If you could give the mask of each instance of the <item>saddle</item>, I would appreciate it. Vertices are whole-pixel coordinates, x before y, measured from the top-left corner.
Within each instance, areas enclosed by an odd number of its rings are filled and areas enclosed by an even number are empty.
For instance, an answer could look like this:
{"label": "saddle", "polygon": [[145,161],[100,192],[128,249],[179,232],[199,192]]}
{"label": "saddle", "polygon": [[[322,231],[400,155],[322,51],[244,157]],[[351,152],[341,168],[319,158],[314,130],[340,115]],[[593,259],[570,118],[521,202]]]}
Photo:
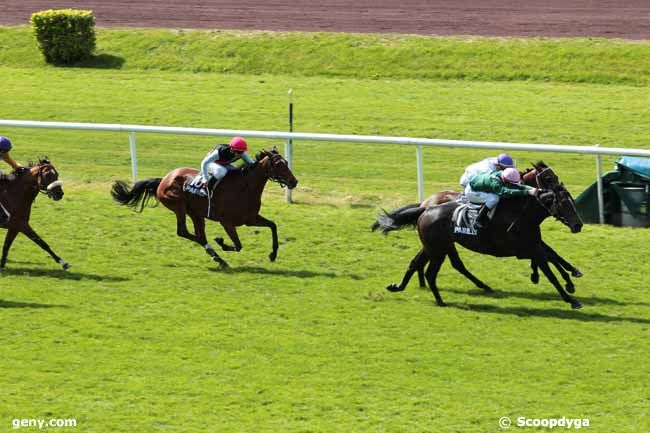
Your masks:
{"label": "saddle", "polygon": [[475,228],[475,223],[482,205],[466,202],[457,207],[452,214],[453,234],[461,234],[471,236],[477,236],[478,233]]}

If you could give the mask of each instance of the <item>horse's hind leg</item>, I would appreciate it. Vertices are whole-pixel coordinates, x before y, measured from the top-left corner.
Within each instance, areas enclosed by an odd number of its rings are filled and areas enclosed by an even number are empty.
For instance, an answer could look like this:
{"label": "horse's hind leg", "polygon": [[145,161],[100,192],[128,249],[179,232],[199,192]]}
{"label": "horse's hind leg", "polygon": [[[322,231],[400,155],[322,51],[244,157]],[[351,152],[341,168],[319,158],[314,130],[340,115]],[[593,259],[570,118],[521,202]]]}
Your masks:
{"label": "horse's hind leg", "polygon": [[452,244],[447,254],[448,254],[453,267],[463,275],[474,283],[478,287],[482,289],[487,293],[494,293],[493,289],[486,284],[480,280],[467,270],[464,264],[460,258],[457,250],[453,244]]}
{"label": "horse's hind leg", "polygon": [[186,211],[184,207],[179,206],[174,210],[177,220],[177,236],[185,238],[194,242],[198,242],[198,238],[190,233],[187,227],[186,222]]}
{"label": "horse's hind leg", "polygon": [[408,268],[399,286],[396,284],[392,284],[386,287],[386,289],[392,292],[396,292],[403,291],[408,284],[413,274],[417,271],[419,275],[423,274],[423,270],[428,260],[428,258],[424,250],[420,250],[420,252],[414,257],[410,263]]}
{"label": "horse's hind leg", "polygon": [[28,225],[23,231],[24,234],[49,254],[55,261],[61,265],[62,269],[66,270],[69,269],[70,265],[54,253],[46,242],[40,238],[38,234]]}
{"label": "horse's hind leg", "polygon": [[18,231],[10,228],[7,233],[4,243],[3,248],[2,257],[0,261],[0,268],[4,268],[7,260],[8,253],[10,249],[12,244],[18,233]]}
{"label": "horse's hind leg", "polygon": [[435,257],[430,259],[429,265],[426,271],[425,275],[429,284],[429,286],[439,306],[446,306],[439,293],[438,289],[436,285],[436,278],[441,266],[444,261],[446,254],[444,255]]}
{"label": "horse's hind leg", "polygon": [[205,231],[205,222],[204,218],[200,216],[190,215],[192,219],[194,225],[196,242],[205,248],[207,254],[215,261],[219,263],[222,268],[228,268],[229,266],[216,252],[212,246],[207,242]]}
{"label": "horse's hind leg", "polygon": [[273,262],[276,259],[279,246],[277,234],[277,227],[275,223],[267,219],[260,215],[257,215],[254,221],[245,225],[252,226],[260,226],[267,227],[271,229],[272,237],[272,251],[269,255],[269,259]]}
{"label": "horse's hind leg", "polygon": [[221,224],[235,246],[227,245],[222,237],[217,237],[214,239],[217,244],[221,246],[224,251],[239,251],[242,249],[242,245],[239,239],[235,226],[227,224],[221,223]]}

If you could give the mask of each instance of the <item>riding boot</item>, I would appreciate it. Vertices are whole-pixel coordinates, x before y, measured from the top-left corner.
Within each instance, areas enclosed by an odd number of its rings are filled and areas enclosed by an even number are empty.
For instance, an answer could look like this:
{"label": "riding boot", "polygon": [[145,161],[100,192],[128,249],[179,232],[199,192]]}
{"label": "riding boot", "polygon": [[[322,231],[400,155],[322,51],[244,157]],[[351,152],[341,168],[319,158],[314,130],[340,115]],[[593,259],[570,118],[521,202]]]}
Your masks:
{"label": "riding boot", "polygon": [[213,207],[212,202],[214,198],[214,194],[216,190],[222,179],[218,179],[213,177],[208,181],[207,190],[209,199],[208,201],[207,218],[211,218],[213,213]]}
{"label": "riding boot", "polygon": [[477,217],[475,223],[475,227],[474,227],[476,230],[481,229],[485,229],[489,221],[489,214],[490,210],[486,205],[482,205],[480,209]]}

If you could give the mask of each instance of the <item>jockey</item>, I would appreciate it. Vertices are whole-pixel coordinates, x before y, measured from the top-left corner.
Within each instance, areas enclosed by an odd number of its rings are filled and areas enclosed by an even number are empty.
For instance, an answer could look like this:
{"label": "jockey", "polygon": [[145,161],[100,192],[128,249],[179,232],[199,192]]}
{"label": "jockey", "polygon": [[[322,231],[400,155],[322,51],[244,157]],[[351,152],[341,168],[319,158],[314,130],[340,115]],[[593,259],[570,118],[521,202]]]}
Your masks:
{"label": "jockey", "polygon": [[480,210],[476,221],[475,228],[484,228],[489,220],[488,215],[497,205],[501,197],[533,196],[538,193],[536,188],[521,184],[521,178],[519,172],[513,168],[507,168],[502,171],[496,171],[480,174],[474,177],[467,186],[465,190],[465,195],[470,202],[483,204]]}
{"label": "jockey", "polygon": [[[11,166],[15,171],[23,167],[9,156],[9,152],[13,147],[11,142],[7,137],[0,136],[0,158]],[[0,202],[0,227],[5,227],[8,222],[10,216],[8,212]],[[0,174],[2,174],[2,170],[0,170]]]}
{"label": "jockey", "polygon": [[13,147],[11,142],[7,137],[0,136],[0,158],[10,165],[15,171],[20,168],[23,167],[9,156],[9,152]]}
{"label": "jockey", "polygon": [[512,157],[506,153],[502,153],[496,157],[490,157],[469,166],[466,169],[460,180],[460,185],[465,189],[471,181],[477,174],[490,173],[496,170],[504,170],[507,168],[514,168],[515,166]]}
{"label": "jockey", "polygon": [[203,184],[206,185],[211,178],[215,179],[215,183],[212,188],[216,187],[228,171],[236,168],[231,164],[241,158],[248,166],[255,163],[246,153],[248,146],[246,141],[241,137],[234,137],[229,144],[222,144],[218,146],[205,157],[202,161],[200,170]]}

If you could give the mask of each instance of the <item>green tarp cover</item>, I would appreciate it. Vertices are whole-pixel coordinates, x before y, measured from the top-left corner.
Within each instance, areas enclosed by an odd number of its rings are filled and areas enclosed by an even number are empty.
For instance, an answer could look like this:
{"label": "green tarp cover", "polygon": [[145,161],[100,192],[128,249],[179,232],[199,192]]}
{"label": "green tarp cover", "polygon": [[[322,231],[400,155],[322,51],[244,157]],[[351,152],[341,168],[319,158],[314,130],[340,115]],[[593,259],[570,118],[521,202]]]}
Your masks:
{"label": "green tarp cover", "polygon": [[[620,203],[624,203],[630,214],[647,222],[643,225],[650,225],[650,215],[648,215],[648,195],[650,180],[650,158],[622,157],[617,160],[616,171],[607,172],[602,176],[605,219],[607,223],[619,225],[620,218],[622,211]],[[576,198],[576,207],[583,221],[587,223],[595,223],[599,222],[598,208],[597,186],[595,182]],[[646,190],[645,196],[637,191],[640,187]],[[643,195],[642,199],[638,198]]]}

